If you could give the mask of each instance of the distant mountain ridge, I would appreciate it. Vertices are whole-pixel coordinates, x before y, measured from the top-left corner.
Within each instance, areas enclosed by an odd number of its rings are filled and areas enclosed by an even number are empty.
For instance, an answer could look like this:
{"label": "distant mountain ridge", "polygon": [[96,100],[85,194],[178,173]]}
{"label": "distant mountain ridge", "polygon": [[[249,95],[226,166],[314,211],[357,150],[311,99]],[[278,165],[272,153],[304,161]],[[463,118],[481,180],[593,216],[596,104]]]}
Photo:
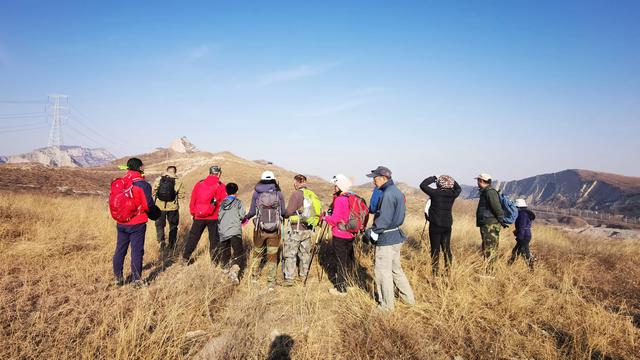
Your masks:
{"label": "distant mountain ridge", "polygon": [[88,148],[77,146],[64,145],[59,147],[59,153],[57,147],[48,147],[36,149],[30,152],[18,155],[0,156],[0,164],[9,163],[37,163],[49,166],[76,167],[94,167],[104,165],[116,159],[115,156],[105,149],[99,148]]}
{"label": "distant mountain ridge", "polygon": [[[539,206],[546,206],[560,208],[573,208],[585,210],[608,212],[628,216],[640,217],[640,177],[633,177],[594,171],[578,169],[568,169],[560,172],[538,175],[519,180],[502,182],[497,180],[495,187],[511,198],[524,198],[528,203]],[[477,196],[477,190],[471,196]]]}

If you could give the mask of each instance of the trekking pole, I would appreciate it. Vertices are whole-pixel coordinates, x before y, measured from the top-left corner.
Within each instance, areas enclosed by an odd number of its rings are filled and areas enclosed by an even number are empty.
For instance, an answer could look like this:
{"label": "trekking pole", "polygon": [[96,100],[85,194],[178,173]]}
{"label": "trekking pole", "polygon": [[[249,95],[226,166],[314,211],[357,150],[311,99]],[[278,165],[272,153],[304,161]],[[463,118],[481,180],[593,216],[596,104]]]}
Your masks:
{"label": "trekking pole", "polygon": [[422,251],[423,247],[423,243],[425,231],[428,223],[428,219],[427,221],[426,219],[422,230],[420,241],[420,248]]}
{"label": "trekking pole", "polygon": [[280,239],[281,237],[280,246],[280,259],[282,271],[284,273],[285,268],[284,259],[284,245],[285,237],[284,233],[285,229],[285,222],[289,220],[285,220],[281,222],[280,231]]}
{"label": "trekking pole", "polygon": [[[319,246],[318,245],[319,241],[324,238],[324,234],[327,227],[325,222],[321,226],[322,231],[319,231],[314,244],[313,247],[312,257],[311,257],[307,271],[307,277],[306,277],[304,282],[304,286],[306,286],[310,271],[313,263],[313,259],[316,257],[318,250]],[[322,276],[322,275],[319,276],[319,282]]]}

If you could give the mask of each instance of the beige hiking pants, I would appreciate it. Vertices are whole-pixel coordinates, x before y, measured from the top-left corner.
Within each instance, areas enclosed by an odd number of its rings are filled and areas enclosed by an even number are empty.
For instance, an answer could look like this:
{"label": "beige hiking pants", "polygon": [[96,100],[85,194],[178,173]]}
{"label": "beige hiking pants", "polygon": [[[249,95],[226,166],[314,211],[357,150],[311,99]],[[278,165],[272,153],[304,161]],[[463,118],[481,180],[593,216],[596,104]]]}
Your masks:
{"label": "beige hiking pants", "polygon": [[382,309],[391,311],[394,309],[395,293],[395,289],[397,286],[400,297],[406,304],[413,305],[415,302],[414,293],[405,275],[401,266],[401,258],[400,254],[402,243],[398,244],[385,246],[376,246],[374,271],[375,275],[376,288],[379,304]]}

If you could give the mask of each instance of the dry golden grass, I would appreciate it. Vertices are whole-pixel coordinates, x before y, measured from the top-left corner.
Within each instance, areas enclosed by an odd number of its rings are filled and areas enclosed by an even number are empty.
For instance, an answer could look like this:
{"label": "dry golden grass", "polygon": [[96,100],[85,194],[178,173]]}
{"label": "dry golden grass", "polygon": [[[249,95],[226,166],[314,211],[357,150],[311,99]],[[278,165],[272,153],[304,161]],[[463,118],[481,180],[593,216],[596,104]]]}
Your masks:
{"label": "dry golden grass", "polygon": [[[346,298],[336,298],[326,293],[330,286],[326,278],[318,282],[315,268],[307,287],[281,288],[266,294],[264,284],[252,284],[244,279],[238,287],[228,284],[220,270],[209,265],[202,238],[196,263],[187,267],[174,265],[161,272],[153,262],[158,256],[152,222],[148,228],[144,276],[154,275],[150,285],[140,290],[112,285],[111,258],[115,244],[115,225],[109,217],[104,199],[93,197],[82,198],[2,193],[0,199],[0,358],[138,358],[142,359],[201,358],[241,359],[278,358],[288,353],[294,359],[450,359],[457,355],[465,359],[637,358],[639,353],[640,273],[636,262],[640,257],[640,242],[576,238],[550,228],[536,227],[533,248],[539,259],[535,273],[529,273],[522,262],[507,268],[502,257],[495,279],[482,277],[483,261],[478,255],[479,237],[471,216],[473,204],[463,201],[457,204],[453,238],[454,266],[449,278],[431,278],[426,242],[423,250],[418,249],[422,227],[417,199],[410,199],[412,214],[405,227],[411,237],[404,249],[404,267],[417,296],[418,304],[410,308],[400,304],[392,315],[378,312],[368,290],[354,287]],[[362,284],[371,284],[372,253],[358,252],[358,259],[368,275],[361,275]],[[514,243],[505,229],[500,247],[505,257]],[[180,233],[181,238],[188,223],[185,217]],[[201,329],[199,335],[186,335]]]}

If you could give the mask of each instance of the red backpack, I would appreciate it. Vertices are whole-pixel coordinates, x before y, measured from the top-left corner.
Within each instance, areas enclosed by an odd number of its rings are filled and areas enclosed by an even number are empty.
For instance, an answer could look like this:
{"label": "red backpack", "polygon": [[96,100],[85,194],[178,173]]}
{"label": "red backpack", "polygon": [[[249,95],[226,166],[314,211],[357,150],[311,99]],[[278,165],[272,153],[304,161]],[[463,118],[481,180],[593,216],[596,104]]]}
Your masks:
{"label": "red backpack", "polygon": [[219,182],[211,187],[202,179],[198,185],[198,191],[191,196],[196,196],[195,200],[194,211],[194,215],[199,218],[204,218],[212,216],[215,212],[217,206],[216,201],[215,194],[218,188],[223,183]]}
{"label": "red backpack", "polygon": [[361,197],[352,193],[345,193],[340,196],[344,196],[348,198],[349,208],[349,219],[347,223],[342,222],[338,224],[338,229],[355,234],[364,231],[366,225],[368,221],[369,214],[369,210],[365,200]]}
{"label": "red backpack", "polygon": [[133,180],[129,177],[123,177],[114,179],[111,183],[109,201],[110,212],[113,219],[120,223],[126,223],[132,220],[136,216],[140,214],[141,210],[134,197]]}

